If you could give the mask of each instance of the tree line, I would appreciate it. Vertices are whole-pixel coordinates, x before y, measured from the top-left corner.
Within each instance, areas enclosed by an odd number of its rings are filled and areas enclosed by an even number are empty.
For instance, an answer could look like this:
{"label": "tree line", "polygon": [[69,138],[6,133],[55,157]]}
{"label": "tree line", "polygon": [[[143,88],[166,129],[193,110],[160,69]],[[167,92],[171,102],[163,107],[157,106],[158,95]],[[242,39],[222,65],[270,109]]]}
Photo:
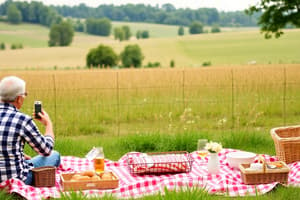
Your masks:
{"label": "tree line", "polygon": [[89,7],[83,3],[76,6],[50,6],[53,8],[60,14],[65,17],[86,18],[101,18],[105,17],[113,21],[120,21],[143,22],[163,24],[174,25],[181,25],[186,26],[190,25],[194,21],[200,21],[206,25],[218,24],[222,26],[257,26],[258,17],[260,16],[260,13],[256,13],[256,14],[252,16],[246,15],[244,11],[226,12],[219,12],[216,8],[182,9],[184,8],[177,9],[171,4],[165,4],[160,7],[141,4],[133,5],[135,4],[129,4],[117,6],[111,5],[100,5],[96,8],[92,7]]}

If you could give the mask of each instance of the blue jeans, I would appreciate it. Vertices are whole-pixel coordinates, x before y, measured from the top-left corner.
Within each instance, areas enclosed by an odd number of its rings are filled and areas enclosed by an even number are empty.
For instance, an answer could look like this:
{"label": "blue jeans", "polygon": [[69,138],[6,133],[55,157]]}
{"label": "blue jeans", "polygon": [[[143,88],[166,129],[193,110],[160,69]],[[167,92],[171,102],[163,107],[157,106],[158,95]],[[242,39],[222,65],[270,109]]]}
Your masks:
{"label": "blue jeans", "polygon": [[[29,160],[26,160],[26,162],[32,163],[35,169],[37,167],[49,166],[53,166],[58,167],[60,164],[60,154],[56,151],[52,151],[52,153],[48,156],[42,156],[40,155],[36,156]],[[25,182],[25,184],[30,185],[32,185],[33,178],[32,171],[30,170],[27,176],[27,178]]]}

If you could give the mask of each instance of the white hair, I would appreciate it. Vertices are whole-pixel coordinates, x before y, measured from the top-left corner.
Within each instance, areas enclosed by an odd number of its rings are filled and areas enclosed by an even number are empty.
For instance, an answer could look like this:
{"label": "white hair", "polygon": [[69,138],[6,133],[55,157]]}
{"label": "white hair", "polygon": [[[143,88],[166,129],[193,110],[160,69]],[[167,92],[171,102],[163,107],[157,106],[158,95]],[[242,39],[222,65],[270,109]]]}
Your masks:
{"label": "white hair", "polygon": [[18,96],[25,93],[25,85],[26,85],[25,81],[15,76],[6,76],[8,77],[4,77],[0,82],[0,100],[4,102],[13,102],[16,98]]}

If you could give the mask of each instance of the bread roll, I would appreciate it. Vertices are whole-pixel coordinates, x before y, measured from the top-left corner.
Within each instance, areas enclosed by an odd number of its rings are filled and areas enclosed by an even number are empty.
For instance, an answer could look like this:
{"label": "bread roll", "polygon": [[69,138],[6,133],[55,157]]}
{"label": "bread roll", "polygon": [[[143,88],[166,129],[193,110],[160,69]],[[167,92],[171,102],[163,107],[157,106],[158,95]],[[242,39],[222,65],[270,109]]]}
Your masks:
{"label": "bread roll", "polygon": [[95,174],[96,173],[92,170],[89,170],[82,172],[82,175],[85,176],[93,177]]}

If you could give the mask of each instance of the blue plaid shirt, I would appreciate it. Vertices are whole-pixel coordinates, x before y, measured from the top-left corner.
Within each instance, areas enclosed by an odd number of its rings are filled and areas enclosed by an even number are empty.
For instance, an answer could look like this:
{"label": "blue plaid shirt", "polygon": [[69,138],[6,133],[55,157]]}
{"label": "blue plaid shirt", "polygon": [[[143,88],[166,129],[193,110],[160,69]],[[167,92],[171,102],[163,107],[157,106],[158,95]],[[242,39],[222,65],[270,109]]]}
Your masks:
{"label": "blue plaid shirt", "polygon": [[45,156],[50,155],[54,145],[54,140],[49,136],[43,136],[39,131],[36,125],[30,116],[24,114],[18,111],[13,105],[6,103],[0,103],[0,182],[7,180],[11,178],[17,178],[23,181],[27,180],[27,175],[30,169],[32,169],[33,165],[25,161],[24,152],[23,153],[25,142],[27,142],[38,154]]}

